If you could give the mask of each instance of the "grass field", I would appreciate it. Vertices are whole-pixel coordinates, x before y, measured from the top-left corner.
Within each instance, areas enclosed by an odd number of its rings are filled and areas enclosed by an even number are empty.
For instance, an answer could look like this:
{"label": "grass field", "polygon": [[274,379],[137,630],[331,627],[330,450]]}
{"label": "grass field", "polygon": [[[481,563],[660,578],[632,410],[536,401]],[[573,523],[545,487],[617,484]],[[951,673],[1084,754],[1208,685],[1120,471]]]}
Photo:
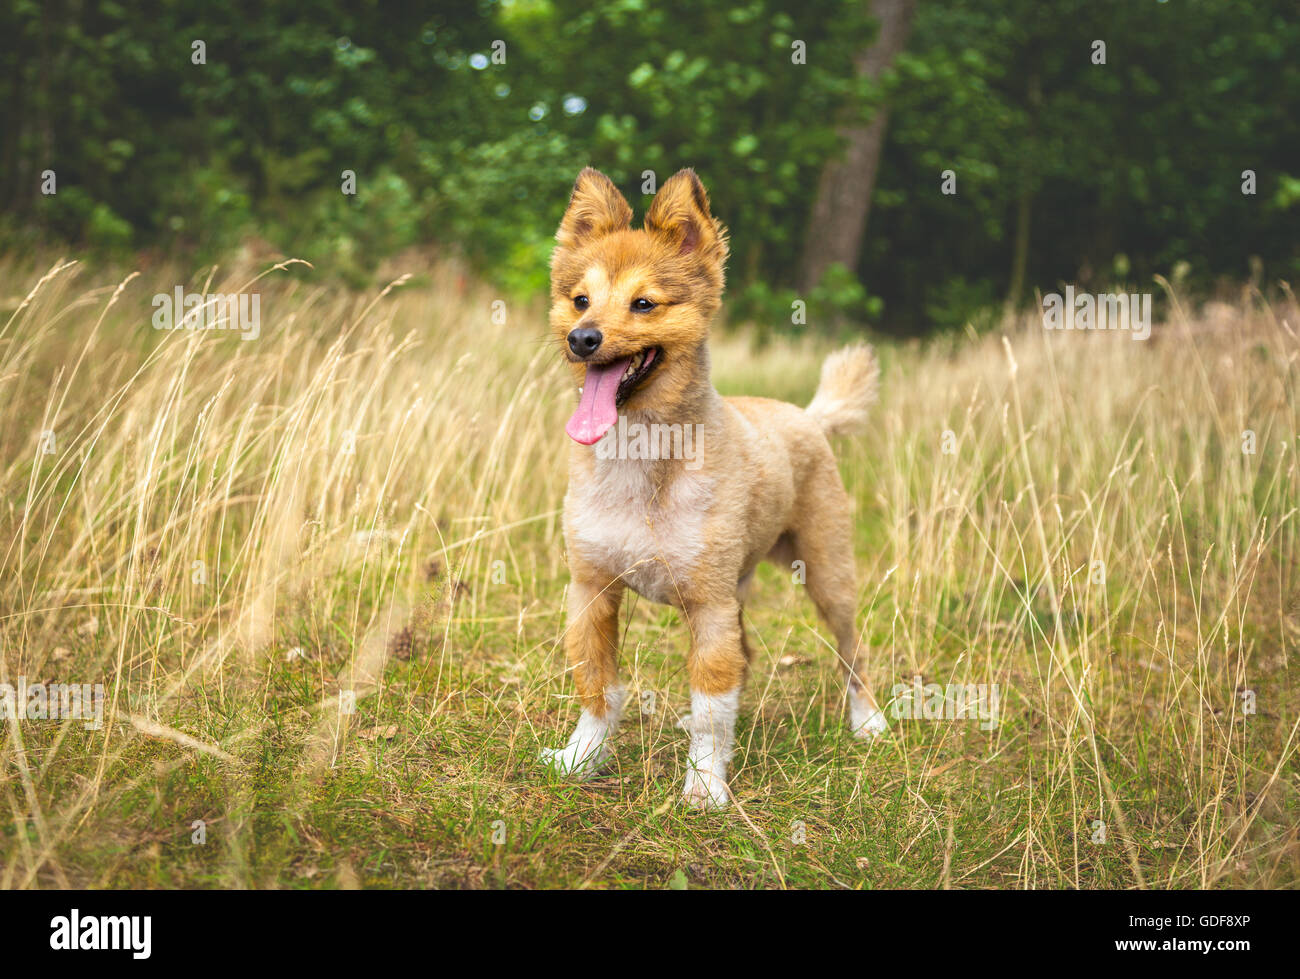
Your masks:
{"label": "grass field", "polygon": [[[742,704],[731,809],[699,814],[677,804],[685,764],[686,630],[675,611],[637,600],[624,607],[623,667],[632,701],[607,778],[569,785],[537,766],[538,747],[562,744],[578,713],[562,652],[565,563],[560,525],[572,392],[544,333],[544,304],[505,303],[445,265],[364,297],[295,280],[290,270],[235,264],[209,276],[157,267],[125,282],[67,264],[34,272],[14,260],[0,267],[0,682],[104,683],[106,702],[99,731],[76,719],[2,722],[0,884],[5,887],[559,887],[1107,888],[1294,887],[1299,881],[1297,727],[1300,703],[1300,542],[1297,537],[1300,315],[1293,300],[1186,309],[1175,299],[1151,336],[1046,332],[1030,317],[983,336],[878,346],[885,372],[875,428],[839,453],[855,506],[862,618],[878,695],[915,682],[998,685],[999,721],[899,719],[871,746],[851,739],[829,637],[787,569],[764,567],[746,614],[758,652]],[[830,343],[813,337],[758,346],[740,329],[714,339],[715,382],[721,391],[807,401]],[[181,283],[193,293],[259,292],[261,336],[151,329],[151,298]]]}

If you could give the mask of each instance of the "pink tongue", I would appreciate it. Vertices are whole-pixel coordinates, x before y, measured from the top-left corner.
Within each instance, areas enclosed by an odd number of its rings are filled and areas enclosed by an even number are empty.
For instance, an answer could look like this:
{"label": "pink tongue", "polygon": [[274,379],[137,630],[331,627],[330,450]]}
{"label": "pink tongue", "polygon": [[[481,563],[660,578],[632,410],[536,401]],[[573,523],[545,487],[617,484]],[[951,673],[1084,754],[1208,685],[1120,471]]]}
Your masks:
{"label": "pink tongue", "polygon": [[565,427],[567,434],[577,442],[587,445],[595,444],[617,421],[616,397],[619,382],[631,361],[630,357],[605,366],[588,366],[579,405]]}

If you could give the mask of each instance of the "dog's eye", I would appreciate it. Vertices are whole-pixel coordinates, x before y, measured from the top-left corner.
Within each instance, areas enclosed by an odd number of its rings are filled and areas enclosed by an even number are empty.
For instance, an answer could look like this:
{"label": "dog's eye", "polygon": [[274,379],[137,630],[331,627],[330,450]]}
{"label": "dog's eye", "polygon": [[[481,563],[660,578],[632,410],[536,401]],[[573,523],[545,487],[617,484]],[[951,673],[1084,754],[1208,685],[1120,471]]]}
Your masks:
{"label": "dog's eye", "polygon": [[590,306],[589,298],[584,295],[581,295],[574,298],[573,301],[575,308],[579,310],[585,310]]}
{"label": "dog's eye", "polygon": [[644,298],[637,298],[631,304],[631,310],[635,312],[647,312],[655,308],[656,304],[649,300]]}

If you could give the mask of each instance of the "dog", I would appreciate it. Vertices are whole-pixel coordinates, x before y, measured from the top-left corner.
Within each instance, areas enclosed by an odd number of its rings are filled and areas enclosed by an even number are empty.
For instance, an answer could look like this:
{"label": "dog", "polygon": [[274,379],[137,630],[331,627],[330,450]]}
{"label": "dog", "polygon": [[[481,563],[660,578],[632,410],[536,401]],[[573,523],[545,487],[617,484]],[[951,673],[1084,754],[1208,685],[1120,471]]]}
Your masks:
{"label": "dog", "polygon": [[[816,394],[807,408],[760,397],[721,397],[710,383],[709,327],[722,299],[729,240],[695,171],[685,168],[663,183],[638,230],[631,229],[632,209],[608,176],[588,167],[579,175],[558,231],[551,266],[550,326],[579,387],[578,406],[565,427],[572,443],[563,524],[571,579],[564,646],[584,710],[566,747],[542,751],[542,761],[566,776],[591,777],[607,762],[627,692],[617,677],[620,605],[626,589],[679,609],[690,630],[691,713],[682,723],[691,736],[683,799],[698,809],[729,804],[728,771],[743,680],[751,657],[741,606],[747,585],[761,559],[804,571],[807,590],[832,632],[846,680],[851,730],[865,740],[883,733],[887,725],[865,678],[866,649],[858,637],[851,509],[828,438],[865,429],[877,387],[879,368],[869,346],[849,346],[826,359]],[[635,427],[639,438],[630,446],[613,444]],[[683,458],[689,432],[693,458]]]}

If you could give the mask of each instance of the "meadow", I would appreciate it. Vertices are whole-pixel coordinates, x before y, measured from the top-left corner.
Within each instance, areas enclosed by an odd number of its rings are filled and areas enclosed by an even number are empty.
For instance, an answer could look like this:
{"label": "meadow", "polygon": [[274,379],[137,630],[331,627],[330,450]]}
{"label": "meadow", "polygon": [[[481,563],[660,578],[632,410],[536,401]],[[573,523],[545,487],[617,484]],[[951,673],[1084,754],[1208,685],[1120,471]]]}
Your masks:
{"label": "meadow", "polygon": [[[245,256],[199,272],[162,265],[122,274],[10,258],[0,268],[0,682],[104,684],[103,719],[0,721],[0,887],[1138,888],[1295,887],[1300,881],[1297,727],[1300,722],[1300,541],[1297,536],[1300,310],[1288,291],[1196,306],[1161,281],[1166,311],[1144,342],[1123,333],[1048,332],[1032,314],[922,342],[879,341],[883,391],[870,432],[837,448],[855,504],[861,624],[874,649],[872,679],[891,719],[889,736],[867,745],[849,737],[830,637],[789,569],[764,566],[746,613],[756,655],[743,699],[730,809],[699,814],[678,803],[685,762],[686,629],[675,610],[632,599],[623,610],[622,668],[632,699],[608,774],[573,785],[537,765],[538,748],[562,744],[579,712],[563,659],[565,557],[560,522],[573,391],[545,328],[545,302],[498,295],[449,263],[394,265],[388,287],[357,294]],[[751,325],[715,329],[714,382],[724,394],[758,394],[807,403],[832,342],[815,328],[760,341]],[[227,330],[153,329],[151,300],[180,284],[193,293],[258,293],[261,321],[255,340]],[[997,720],[893,717],[904,690],[921,684],[997,686]]]}

